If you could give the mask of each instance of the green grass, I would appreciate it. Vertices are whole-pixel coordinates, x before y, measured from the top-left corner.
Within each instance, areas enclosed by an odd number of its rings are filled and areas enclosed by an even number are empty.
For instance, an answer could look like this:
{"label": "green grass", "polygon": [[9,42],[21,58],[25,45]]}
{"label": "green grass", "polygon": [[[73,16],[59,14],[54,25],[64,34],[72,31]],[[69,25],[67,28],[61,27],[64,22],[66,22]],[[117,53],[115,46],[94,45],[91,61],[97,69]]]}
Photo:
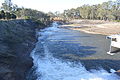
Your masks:
{"label": "green grass", "polygon": [[120,20],[113,20],[116,22],[120,22]]}

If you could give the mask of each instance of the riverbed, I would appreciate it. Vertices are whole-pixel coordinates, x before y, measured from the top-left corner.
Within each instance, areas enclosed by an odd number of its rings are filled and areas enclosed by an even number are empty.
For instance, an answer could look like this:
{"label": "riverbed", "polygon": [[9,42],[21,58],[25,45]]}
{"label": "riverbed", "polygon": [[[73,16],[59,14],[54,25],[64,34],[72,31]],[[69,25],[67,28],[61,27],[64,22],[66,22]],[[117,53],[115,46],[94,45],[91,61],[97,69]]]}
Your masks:
{"label": "riverbed", "polygon": [[116,54],[113,56],[107,54],[107,51],[109,51],[110,41],[106,39],[106,36],[97,34],[90,34],[78,31],[62,28],[58,27],[61,26],[56,23],[58,22],[54,22],[53,25],[45,29],[39,31],[41,32],[37,33],[39,34],[38,41],[36,44],[36,47],[31,54],[32,57],[34,61],[34,65],[29,74],[29,80],[120,80],[120,77],[115,74],[114,73],[115,70],[119,70],[120,68],[120,54]]}

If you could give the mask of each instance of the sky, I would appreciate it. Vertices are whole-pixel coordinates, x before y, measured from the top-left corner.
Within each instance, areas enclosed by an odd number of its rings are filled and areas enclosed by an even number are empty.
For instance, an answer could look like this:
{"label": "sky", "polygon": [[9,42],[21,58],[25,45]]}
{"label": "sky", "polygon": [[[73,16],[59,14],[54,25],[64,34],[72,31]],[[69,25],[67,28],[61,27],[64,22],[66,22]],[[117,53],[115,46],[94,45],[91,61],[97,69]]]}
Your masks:
{"label": "sky", "polygon": [[[49,11],[53,12],[58,11],[62,12],[67,9],[76,8],[81,6],[85,4],[91,4],[89,5],[99,4],[100,3],[110,1],[108,0],[11,0],[13,4],[17,4],[19,7],[23,7],[22,6],[26,8],[30,8],[45,12],[51,12]],[[5,0],[0,0],[0,5],[1,7],[1,3],[5,2],[3,1]],[[111,0],[114,1],[116,0]]]}

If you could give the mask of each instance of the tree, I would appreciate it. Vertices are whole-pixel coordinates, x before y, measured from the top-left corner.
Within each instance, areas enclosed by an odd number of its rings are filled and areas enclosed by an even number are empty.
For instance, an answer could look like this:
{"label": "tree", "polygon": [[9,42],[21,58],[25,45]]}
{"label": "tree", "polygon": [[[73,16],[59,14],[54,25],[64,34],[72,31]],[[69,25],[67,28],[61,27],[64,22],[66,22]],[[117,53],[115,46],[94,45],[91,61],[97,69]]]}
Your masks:
{"label": "tree", "polygon": [[11,14],[11,17],[12,19],[16,19],[17,18],[15,14]]}
{"label": "tree", "polygon": [[80,13],[82,18],[85,19],[89,19],[90,17],[90,15],[91,9],[89,5],[82,5],[84,6],[80,7]]}
{"label": "tree", "polygon": [[120,0],[117,0],[114,5],[114,15],[116,20],[120,20]]}
{"label": "tree", "polygon": [[7,20],[10,19],[11,19],[11,15],[8,11],[7,13],[6,11],[5,16]]}
{"label": "tree", "polygon": [[120,0],[118,0],[114,2],[113,1],[103,2],[102,4],[92,5],[84,5],[75,9],[72,9],[64,10],[63,14],[66,19],[76,19],[74,18],[78,19],[82,18],[83,19],[92,19],[107,20],[120,20]]}
{"label": "tree", "polygon": [[47,15],[53,18],[55,17],[55,14],[51,12],[48,12]]}
{"label": "tree", "polygon": [[15,13],[18,18],[21,18],[22,16],[21,10],[23,10],[21,8],[17,8],[17,11],[16,9]]}
{"label": "tree", "polygon": [[6,0],[4,1],[6,2],[2,3],[2,7],[0,7],[6,11],[6,12],[10,12],[12,9],[12,5],[11,0]]}
{"label": "tree", "polygon": [[5,13],[2,9],[1,14],[2,19],[5,19]]}
{"label": "tree", "polygon": [[19,8],[18,7],[15,3],[12,8],[13,11],[15,11]]}

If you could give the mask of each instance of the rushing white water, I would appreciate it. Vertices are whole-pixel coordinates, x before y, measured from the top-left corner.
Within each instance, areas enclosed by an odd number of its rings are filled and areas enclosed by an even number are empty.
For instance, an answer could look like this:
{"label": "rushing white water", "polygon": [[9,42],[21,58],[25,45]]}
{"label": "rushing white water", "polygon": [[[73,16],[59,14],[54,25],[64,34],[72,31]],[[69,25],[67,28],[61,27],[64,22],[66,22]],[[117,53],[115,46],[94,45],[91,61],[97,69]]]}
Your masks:
{"label": "rushing white water", "polygon": [[[80,64],[76,64],[69,62],[64,62],[60,60],[53,57],[52,57],[51,53],[52,54],[49,50],[47,46],[43,40],[42,45],[43,43],[44,53],[42,53],[46,55],[44,56],[46,57],[40,58],[39,54],[35,54],[35,51],[33,51],[32,56],[34,60],[34,65],[36,68],[37,80],[120,80],[120,78],[116,75],[113,73],[109,73],[106,71],[102,69],[100,70],[95,70],[87,71],[84,66],[83,66],[79,63]],[[44,38],[46,36],[44,35],[48,35],[52,34],[51,30],[54,31],[58,28],[55,28],[55,26],[51,28],[50,28],[46,31],[44,32],[43,30],[42,36],[38,39],[40,40]]]}

